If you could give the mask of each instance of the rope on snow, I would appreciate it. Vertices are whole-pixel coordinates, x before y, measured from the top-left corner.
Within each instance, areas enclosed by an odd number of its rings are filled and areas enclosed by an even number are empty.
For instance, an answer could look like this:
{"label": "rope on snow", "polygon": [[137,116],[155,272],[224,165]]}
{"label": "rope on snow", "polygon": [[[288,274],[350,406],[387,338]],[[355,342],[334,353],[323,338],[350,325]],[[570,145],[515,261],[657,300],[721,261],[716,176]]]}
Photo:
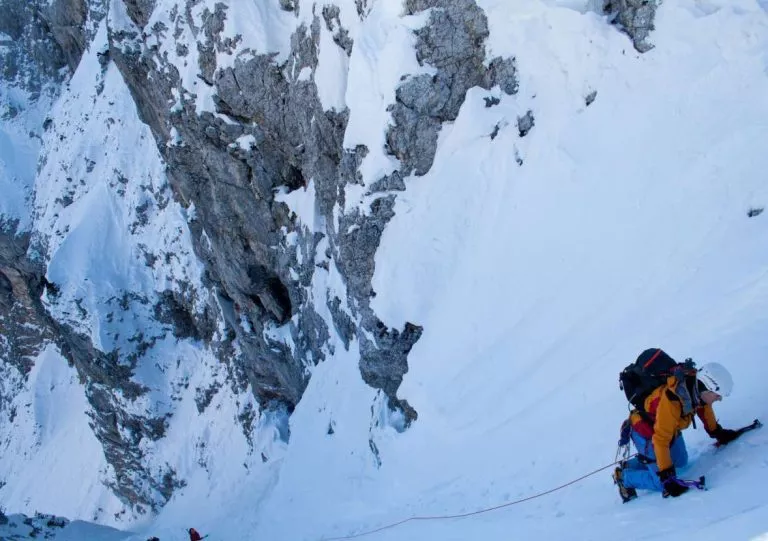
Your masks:
{"label": "rope on snow", "polygon": [[357,538],[376,533],[399,526],[408,522],[415,521],[442,520],[461,518],[477,515],[522,503],[553,493],[575,484],[587,478],[616,465],[631,457],[623,458],[622,458],[571,481],[551,489],[523,498],[487,508],[483,508],[475,511],[457,514],[447,515],[423,516],[415,516],[371,530],[345,536],[325,538],[324,541],[338,541]]}

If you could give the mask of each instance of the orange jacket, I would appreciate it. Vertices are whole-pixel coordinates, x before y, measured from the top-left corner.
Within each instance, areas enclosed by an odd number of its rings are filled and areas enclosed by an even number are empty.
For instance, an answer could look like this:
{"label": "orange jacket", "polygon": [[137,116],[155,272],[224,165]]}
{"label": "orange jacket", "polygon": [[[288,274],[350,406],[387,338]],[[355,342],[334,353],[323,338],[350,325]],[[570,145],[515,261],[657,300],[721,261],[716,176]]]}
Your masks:
{"label": "orange jacket", "polygon": [[670,451],[670,446],[673,440],[683,430],[689,427],[693,419],[694,412],[701,419],[708,434],[712,434],[718,426],[712,405],[702,405],[687,414],[683,413],[683,402],[677,393],[679,383],[676,377],[672,376],[667,379],[667,383],[654,390],[644,402],[645,410],[654,421],[652,428],[637,411],[633,411],[630,416],[630,421],[634,430],[647,439],[652,439],[657,465],[660,471],[673,466]]}

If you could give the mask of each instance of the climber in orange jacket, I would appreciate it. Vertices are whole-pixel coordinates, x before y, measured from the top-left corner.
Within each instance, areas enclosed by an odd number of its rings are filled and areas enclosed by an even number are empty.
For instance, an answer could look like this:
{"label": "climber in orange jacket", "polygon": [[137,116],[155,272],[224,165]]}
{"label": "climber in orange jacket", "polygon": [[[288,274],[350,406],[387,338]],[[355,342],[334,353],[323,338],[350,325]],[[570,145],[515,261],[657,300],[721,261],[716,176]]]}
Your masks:
{"label": "climber in orange jacket", "polygon": [[629,420],[631,427],[630,436],[639,454],[616,470],[615,476],[623,501],[635,498],[637,488],[661,491],[666,495],[678,497],[689,488],[677,482],[676,468],[687,466],[688,455],[681,432],[695,422],[694,416],[698,416],[708,434],[722,444],[727,444],[738,437],[738,432],[722,428],[717,422],[712,404],[729,395],[733,384],[730,373],[719,363],[709,363],[691,375],[679,379],[675,376],[668,377],[665,384],[657,388],[644,400],[644,412],[633,411]]}
{"label": "climber in orange jacket", "polygon": [[714,392],[706,390],[700,393],[700,403],[696,405],[686,402],[685,394],[677,391],[684,384],[672,376],[667,379],[666,385],[658,388],[645,400],[645,410],[655,422],[652,426],[636,411],[631,412],[630,421],[633,431],[642,436],[645,446],[637,450],[643,456],[655,456],[657,465],[660,472],[674,466],[670,450],[674,439],[679,436],[681,432],[692,424],[695,414],[702,422],[707,433],[715,438],[719,428],[712,405],[716,401],[721,400],[722,396]]}

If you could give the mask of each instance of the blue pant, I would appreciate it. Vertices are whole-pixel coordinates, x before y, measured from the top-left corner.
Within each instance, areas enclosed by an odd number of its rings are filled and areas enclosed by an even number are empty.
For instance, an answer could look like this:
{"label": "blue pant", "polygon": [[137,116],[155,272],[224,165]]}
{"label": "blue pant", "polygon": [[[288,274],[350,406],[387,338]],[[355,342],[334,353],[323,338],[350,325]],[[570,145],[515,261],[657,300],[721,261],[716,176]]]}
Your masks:
{"label": "blue pant", "polygon": [[[652,441],[643,437],[633,429],[630,436],[638,452],[653,462],[647,463],[642,462],[636,457],[629,459],[622,472],[624,487],[650,490],[662,492],[663,488],[658,476],[658,467]],[[685,467],[688,462],[688,454],[682,434],[677,435],[670,446],[671,459],[676,469]]]}

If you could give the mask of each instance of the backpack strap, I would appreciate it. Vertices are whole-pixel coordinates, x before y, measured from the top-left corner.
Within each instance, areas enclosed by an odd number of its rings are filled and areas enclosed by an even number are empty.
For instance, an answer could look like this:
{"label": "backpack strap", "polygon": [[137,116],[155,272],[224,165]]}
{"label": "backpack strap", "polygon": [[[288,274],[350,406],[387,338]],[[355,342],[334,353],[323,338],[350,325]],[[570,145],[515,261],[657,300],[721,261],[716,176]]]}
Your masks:
{"label": "backpack strap", "polygon": [[[655,414],[653,417],[645,408],[645,404],[643,403],[641,408],[636,409],[642,420],[648,424],[652,431],[655,424]],[[680,400],[667,388],[664,389],[664,391],[668,396],[676,400]],[[667,387],[665,382],[664,386]]]}
{"label": "backpack strap", "polygon": [[652,416],[643,409],[638,409],[637,412],[640,416],[642,420],[649,424],[651,428],[653,428],[655,424],[655,418],[651,417]]}

